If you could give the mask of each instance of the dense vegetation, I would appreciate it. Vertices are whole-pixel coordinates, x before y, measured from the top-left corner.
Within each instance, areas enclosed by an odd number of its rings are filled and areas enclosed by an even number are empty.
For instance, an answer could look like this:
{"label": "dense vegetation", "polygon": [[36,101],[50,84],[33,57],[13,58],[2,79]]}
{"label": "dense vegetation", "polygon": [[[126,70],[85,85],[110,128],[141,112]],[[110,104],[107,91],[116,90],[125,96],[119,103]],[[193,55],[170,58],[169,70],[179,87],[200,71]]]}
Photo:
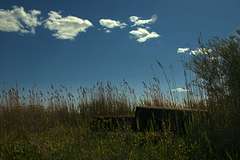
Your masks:
{"label": "dense vegetation", "polygon": [[[75,92],[62,86],[56,88],[52,85],[48,91],[42,91],[36,87],[29,90],[27,90],[18,86],[2,90],[0,101],[0,159],[6,160],[13,159],[23,160],[28,159],[101,159],[177,159],[240,159],[240,126],[239,128],[240,117],[240,43],[232,39],[216,39],[200,46],[204,54],[192,56],[189,62],[186,63],[186,68],[193,73],[195,78],[191,81],[186,79],[186,87],[188,91],[184,97],[184,101],[178,102],[178,97],[175,97],[171,90],[170,81],[166,74],[162,65],[158,62],[158,64],[169,86],[169,93],[162,94],[160,82],[156,77],[150,83],[144,83],[144,92],[142,97],[136,96],[133,89],[125,81],[119,86],[114,86],[110,83],[98,83],[91,88],[87,88],[81,87]],[[183,135],[179,135],[172,132],[167,127],[161,132],[147,131],[149,132],[136,132],[127,126],[124,128],[118,128],[112,131],[102,130],[100,131],[92,129],[91,122],[94,116],[107,115],[133,115],[136,105],[156,106],[160,106],[176,108],[185,108],[204,109],[208,110],[208,117],[203,119],[199,116],[194,116],[190,124],[187,124],[187,132]]]}

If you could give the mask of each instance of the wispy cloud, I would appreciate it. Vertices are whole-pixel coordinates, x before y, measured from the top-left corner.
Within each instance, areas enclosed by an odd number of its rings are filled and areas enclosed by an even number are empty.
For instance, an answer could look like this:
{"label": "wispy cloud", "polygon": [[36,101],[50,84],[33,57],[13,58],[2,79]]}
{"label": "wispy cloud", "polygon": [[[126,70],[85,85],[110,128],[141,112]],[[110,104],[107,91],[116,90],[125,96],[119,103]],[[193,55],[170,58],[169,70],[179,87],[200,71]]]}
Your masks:
{"label": "wispy cloud", "polygon": [[133,36],[139,43],[142,43],[150,39],[152,39],[160,37],[160,35],[158,33],[154,32],[149,32],[147,29],[143,28],[138,28],[137,30],[133,30],[128,33]]}
{"label": "wispy cloud", "polygon": [[177,87],[179,88],[175,88],[170,91],[175,92],[181,93],[184,92],[188,92],[190,91],[185,88]]}
{"label": "wispy cloud", "polygon": [[105,29],[106,34],[107,33],[111,33],[111,30],[107,29]]}
{"label": "wispy cloud", "polygon": [[135,23],[131,26],[143,26],[149,24],[155,23],[157,19],[157,15],[153,15],[150,19],[141,19],[140,17],[134,16],[130,16],[129,19],[132,23]]}
{"label": "wispy cloud", "polygon": [[177,51],[177,53],[181,54],[184,53],[189,53],[190,52],[190,48],[178,48]]}
{"label": "wispy cloud", "polygon": [[49,17],[45,22],[44,27],[50,30],[56,32],[52,35],[58,39],[68,39],[72,40],[73,39],[81,32],[86,32],[87,29],[94,25],[88,20],[79,18],[79,17],[72,16],[62,17],[62,15],[60,15],[60,13],[53,11],[52,11],[48,13]]}
{"label": "wispy cloud", "polygon": [[127,25],[126,23],[118,21],[119,20],[105,19],[100,19],[99,22],[100,25],[103,26],[106,33],[110,33],[111,31],[110,29],[118,28],[122,29],[126,27]]}
{"label": "wispy cloud", "polygon": [[12,10],[8,10],[0,9],[0,31],[7,32],[12,32],[31,33],[35,33],[35,28],[40,25],[41,25],[41,23],[38,18],[38,17],[41,13],[40,11],[36,10],[25,11],[23,7],[14,6]]}

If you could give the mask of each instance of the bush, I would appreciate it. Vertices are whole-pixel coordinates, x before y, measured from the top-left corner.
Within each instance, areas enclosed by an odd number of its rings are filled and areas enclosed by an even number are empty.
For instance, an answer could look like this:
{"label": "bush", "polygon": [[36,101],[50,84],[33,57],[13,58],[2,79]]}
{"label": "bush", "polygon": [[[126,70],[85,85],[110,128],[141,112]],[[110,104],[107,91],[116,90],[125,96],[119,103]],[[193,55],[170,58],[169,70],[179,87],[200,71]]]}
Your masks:
{"label": "bush", "polygon": [[206,44],[201,44],[201,54],[192,57],[192,60],[188,63],[188,67],[195,73],[196,77],[196,82],[197,86],[203,89],[206,93],[206,98],[207,106],[210,112],[210,115],[208,135],[213,144],[215,149],[225,150],[223,151],[234,149],[232,150],[237,150],[240,148],[240,144],[238,135],[240,135],[240,129],[239,125],[240,119],[240,56],[240,43],[234,39],[228,38],[230,39],[215,39],[210,41]]}

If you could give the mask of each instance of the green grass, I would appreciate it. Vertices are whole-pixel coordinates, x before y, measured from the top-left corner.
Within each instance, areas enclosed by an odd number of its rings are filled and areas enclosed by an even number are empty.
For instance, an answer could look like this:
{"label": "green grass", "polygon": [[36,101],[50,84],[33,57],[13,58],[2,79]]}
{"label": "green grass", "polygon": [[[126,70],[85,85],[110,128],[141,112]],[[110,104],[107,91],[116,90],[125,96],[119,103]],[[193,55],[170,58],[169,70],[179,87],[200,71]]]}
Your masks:
{"label": "green grass", "polygon": [[59,126],[44,132],[32,134],[22,133],[25,135],[20,135],[16,138],[15,135],[9,135],[5,138],[5,142],[1,140],[0,154],[1,152],[1,159],[120,159],[118,160],[127,159],[191,159],[195,156],[195,159],[204,159],[206,154],[202,154],[201,146],[196,142],[189,145],[183,138],[175,137],[169,133],[165,135],[160,135],[154,132],[140,133],[136,133],[131,131],[123,132],[102,132],[98,133],[92,132],[83,128],[75,128],[61,127]]}

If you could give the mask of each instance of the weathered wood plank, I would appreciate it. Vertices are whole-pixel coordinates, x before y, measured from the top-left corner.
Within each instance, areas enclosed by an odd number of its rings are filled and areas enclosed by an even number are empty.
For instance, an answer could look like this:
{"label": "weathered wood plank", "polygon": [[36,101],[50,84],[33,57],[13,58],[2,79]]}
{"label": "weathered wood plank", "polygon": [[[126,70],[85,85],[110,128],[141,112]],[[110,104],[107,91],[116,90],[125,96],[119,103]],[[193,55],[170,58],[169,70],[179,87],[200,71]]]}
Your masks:
{"label": "weathered wood plank", "polygon": [[135,131],[161,131],[165,129],[168,129],[176,133],[180,133],[185,132],[185,127],[187,123],[191,122],[193,114],[201,112],[199,113],[202,114],[207,112],[202,110],[184,109],[178,109],[158,107],[152,107],[138,106],[137,108],[136,106],[135,116],[122,115],[112,116],[111,115],[105,116],[95,116],[92,121],[91,126],[92,129],[98,131],[111,131],[117,129],[121,129],[130,128]]}

